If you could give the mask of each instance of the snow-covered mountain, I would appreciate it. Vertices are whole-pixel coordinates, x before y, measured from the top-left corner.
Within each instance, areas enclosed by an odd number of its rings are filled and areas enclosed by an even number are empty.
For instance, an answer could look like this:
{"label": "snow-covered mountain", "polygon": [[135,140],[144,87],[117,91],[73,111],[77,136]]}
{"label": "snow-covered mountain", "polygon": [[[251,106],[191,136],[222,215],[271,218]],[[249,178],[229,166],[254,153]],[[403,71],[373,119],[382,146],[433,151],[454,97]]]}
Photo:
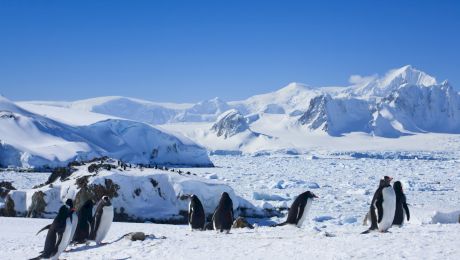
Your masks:
{"label": "snow-covered mountain", "polygon": [[73,126],[25,110],[7,99],[0,97],[0,165],[4,167],[9,166],[34,167],[57,166],[79,158],[88,159],[98,156],[108,156],[135,163],[142,163],[204,166],[212,164],[208,158],[206,150],[186,138],[175,136],[143,123],[119,119],[109,119],[87,125]]}
{"label": "snow-covered mountain", "polygon": [[374,76],[365,77],[355,76],[350,77],[351,86],[341,87],[313,87],[298,83],[291,83],[276,91],[250,97],[244,100],[227,102],[218,98],[207,100],[194,104],[159,103],[123,97],[104,97],[73,102],[18,102],[21,106],[32,111],[45,111],[57,118],[61,113],[55,112],[57,108],[96,114],[118,119],[123,118],[153,124],[161,124],[161,128],[182,134],[211,150],[229,149],[233,150],[246,151],[315,147],[319,136],[335,137],[359,134],[364,140],[368,137],[377,137],[390,138],[429,133],[445,133],[456,134],[460,132],[460,95],[446,82],[439,84],[435,78],[409,65],[391,70],[382,77]]}

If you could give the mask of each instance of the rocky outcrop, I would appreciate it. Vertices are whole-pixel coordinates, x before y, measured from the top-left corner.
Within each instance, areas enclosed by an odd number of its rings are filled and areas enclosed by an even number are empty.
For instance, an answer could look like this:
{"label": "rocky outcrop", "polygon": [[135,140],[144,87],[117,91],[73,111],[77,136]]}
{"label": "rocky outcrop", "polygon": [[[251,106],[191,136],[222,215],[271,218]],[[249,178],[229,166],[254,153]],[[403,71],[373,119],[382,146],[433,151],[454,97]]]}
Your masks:
{"label": "rocky outcrop", "polygon": [[232,110],[227,111],[220,115],[215,124],[212,126],[211,131],[215,132],[218,137],[228,138],[245,131],[250,131],[247,121],[244,116],[235,109],[230,109]]}
{"label": "rocky outcrop", "polygon": [[[65,200],[69,198],[74,200],[75,207],[79,209],[87,200],[99,201],[103,196],[110,196],[115,212],[114,220],[119,221],[143,222],[148,221],[159,223],[186,223],[189,200],[189,195],[194,194],[199,197],[207,214],[212,214],[218,204],[221,192],[229,193],[234,205],[234,211],[238,212],[239,200],[231,187],[217,180],[211,180],[198,177],[188,172],[139,167],[123,168],[119,162],[111,159],[74,166],[75,171],[69,176],[63,179],[56,177],[54,182],[25,191],[18,190],[5,196],[7,202],[2,204],[1,214],[5,215],[53,218]],[[92,165],[110,165],[110,167],[101,167],[96,171],[90,172],[88,168]]]}
{"label": "rocky outcrop", "polygon": [[370,132],[370,127],[369,123],[372,118],[372,112],[370,104],[366,101],[353,98],[333,98],[327,94],[323,94],[312,99],[306,112],[298,119],[298,124],[307,126],[311,130],[322,130],[333,136],[339,136],[343,134],[356,131],[365,132]]}
{"label": "rocky outcrop", "polygon": [[254,228],[246,219],[242,217],[238,217],[234,222],[232,228],[247,228],[252,229]]}

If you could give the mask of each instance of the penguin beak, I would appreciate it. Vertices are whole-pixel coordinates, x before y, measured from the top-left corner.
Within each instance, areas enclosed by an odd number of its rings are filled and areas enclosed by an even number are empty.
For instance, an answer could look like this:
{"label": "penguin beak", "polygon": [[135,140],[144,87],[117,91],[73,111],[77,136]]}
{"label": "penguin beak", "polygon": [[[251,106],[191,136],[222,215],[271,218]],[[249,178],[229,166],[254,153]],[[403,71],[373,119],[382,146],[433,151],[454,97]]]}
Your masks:
{"label": "penguin beak", "polygon": [[320,197],[314,194],[313,193],[313,197],[316,198],[320,198]]}

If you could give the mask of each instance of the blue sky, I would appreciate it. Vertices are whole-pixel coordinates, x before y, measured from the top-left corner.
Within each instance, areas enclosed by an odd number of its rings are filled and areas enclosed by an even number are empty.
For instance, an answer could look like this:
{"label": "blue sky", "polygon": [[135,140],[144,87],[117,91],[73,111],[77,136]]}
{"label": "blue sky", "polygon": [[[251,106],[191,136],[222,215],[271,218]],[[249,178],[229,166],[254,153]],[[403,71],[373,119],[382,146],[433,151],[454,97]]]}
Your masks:
{"label": "blue sky", "polygon": [[235,100],[275,90],[293,81],[316,86],[346,85],[351,74],[371,75],[377,73],[381,75],[390,69],[410,64],[435,76],[440,80],[447,79],[459,90],[460,82],[460,1],[159,1],[40,1],[0,0],[0,93],[13,100],[73,100],[104,95],[123,95],[157,101],[194,102],[219,96],[225,100]]}

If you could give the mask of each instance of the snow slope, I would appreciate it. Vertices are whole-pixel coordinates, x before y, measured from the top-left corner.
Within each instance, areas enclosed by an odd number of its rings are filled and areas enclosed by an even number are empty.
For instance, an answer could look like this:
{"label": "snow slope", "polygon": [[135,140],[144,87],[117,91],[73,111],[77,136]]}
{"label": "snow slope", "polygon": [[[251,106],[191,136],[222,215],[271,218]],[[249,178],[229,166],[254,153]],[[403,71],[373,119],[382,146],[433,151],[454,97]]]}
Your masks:
{"label": "snow slope", "polygon": [[[0,165],[4,166],[37,167],[62,165],[78,158],[86,159],[105,155],[136,163],[176,164],[202,166],[211,164],[205,150],[186,138],[172,135],[149,125],[142,123],[118,119],[109,119],[86,125],[74,126],[82,123],[80,122],[70,125],[27,111],[1,96],[0,101]],[[70,116],[67,120],[74,120]],[[95,119],[90,117],[89,122]],[[97,121],[100,116],[95,116]]]}

